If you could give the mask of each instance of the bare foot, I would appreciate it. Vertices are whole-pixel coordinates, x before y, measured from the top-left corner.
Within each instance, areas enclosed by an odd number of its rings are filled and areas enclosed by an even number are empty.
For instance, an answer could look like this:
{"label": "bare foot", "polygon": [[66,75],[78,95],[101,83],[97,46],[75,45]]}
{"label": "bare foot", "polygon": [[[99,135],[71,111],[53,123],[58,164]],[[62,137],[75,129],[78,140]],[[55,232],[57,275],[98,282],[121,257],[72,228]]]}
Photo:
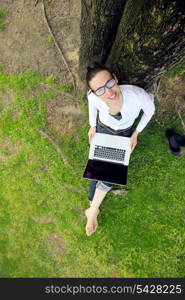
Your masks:
{"label": "bare foot", "polygon": [[91,209],[86,209],[85,212],[86,218],[87,216],[86,232],[87,236],[89,236],[93,234],[97,229],[98,226],[97,217],[99,213],[99,208],[96,215],[94,218],[93,218],[90,213],[89,210]]}

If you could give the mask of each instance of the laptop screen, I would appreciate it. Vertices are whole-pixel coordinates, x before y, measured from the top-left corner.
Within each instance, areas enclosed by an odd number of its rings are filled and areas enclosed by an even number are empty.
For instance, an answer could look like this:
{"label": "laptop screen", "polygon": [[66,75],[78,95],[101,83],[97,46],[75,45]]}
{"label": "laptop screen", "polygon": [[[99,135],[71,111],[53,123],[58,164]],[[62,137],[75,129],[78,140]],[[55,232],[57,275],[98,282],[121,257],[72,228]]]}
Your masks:
{"label": "laptop screen", "polygon": [[127,183],[127,177],[128,167],[121,164],[114,163],[97,160],[93,160],[89,159],[86,168],[84,172],[83,177],[89,179],[103,181],[115,184],[126,185]]}

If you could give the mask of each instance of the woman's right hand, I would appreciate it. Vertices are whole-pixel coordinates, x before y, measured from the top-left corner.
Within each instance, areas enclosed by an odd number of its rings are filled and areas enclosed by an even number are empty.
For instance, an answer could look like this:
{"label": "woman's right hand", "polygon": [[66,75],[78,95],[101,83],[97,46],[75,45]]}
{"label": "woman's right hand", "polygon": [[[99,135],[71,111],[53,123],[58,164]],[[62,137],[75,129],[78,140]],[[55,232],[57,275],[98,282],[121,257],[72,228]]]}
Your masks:
{"label": "woman's right hand", "polygon": [[96,132],[96,126],[92,126],[94,127],[90,127],[89,132],[88,130],[89,144],[91,143],[91,139],[92,139]]}

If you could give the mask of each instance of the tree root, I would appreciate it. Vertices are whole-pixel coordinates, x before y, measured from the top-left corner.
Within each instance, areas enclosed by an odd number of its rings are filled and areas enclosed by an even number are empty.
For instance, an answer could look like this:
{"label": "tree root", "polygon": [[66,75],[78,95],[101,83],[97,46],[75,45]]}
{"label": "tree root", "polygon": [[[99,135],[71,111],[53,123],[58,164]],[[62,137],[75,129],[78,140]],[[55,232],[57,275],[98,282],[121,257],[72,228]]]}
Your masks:
{"label": "tree root", "polygon": [[[71,168],[71,166],[64,155],[59,147],[48,134],[49,133],[44,132],[43,130],[39,130],[40,135],[43,137],[48,139],[52,144],[58,153],[61,157],[65,165],[66,166],[70,168]],[[60,185],[65,187],[65,188],[73,191],[79,193],[85,193],[85,190],[83,189],[79,189],[73,186],[68,185],[61,182]],[[56,179],[50,174],[50,176],[55,183],[56,183]]]}
{"label": "tree root", "polygon": [[61,157],[63,161],[65,166],[69,166],[69,164],[66,158],[60,148],[53,140],[48,134],[49,133],[47,133],[40,129],[39,132],[41,136],[48,139],[54,147],[58,153]]}
{"label": "tree root", "polygon": [[[70,69],[70,68],[59,45],[51,28],[49,24],[49,23],[46,12],[44,2],[44,0],[41,1],[41,2],[44,18],[48,29],[53,39],[55,45],[62,58],[63,62],[66,67],[68,72],[69,72],[73,85],[75,92],[76,90],[76,80],[71,70]],[[35,2],[35,6],[37,5],[39,0],[38,0],[36,1]]]}
{"label": "tree root", "polygon": [[[67,183],[60,182],[60,186],[62,186],[69,190],[71,190],[75,192],[76,193],[84,193],[87,192],[83,189],[82,188],[78,189],[77,187],[66,184]],[[50,177],[56,185],[56,182],[58,185],[58,183],[55,178],[55,177],[50,174],[49,175]]]}

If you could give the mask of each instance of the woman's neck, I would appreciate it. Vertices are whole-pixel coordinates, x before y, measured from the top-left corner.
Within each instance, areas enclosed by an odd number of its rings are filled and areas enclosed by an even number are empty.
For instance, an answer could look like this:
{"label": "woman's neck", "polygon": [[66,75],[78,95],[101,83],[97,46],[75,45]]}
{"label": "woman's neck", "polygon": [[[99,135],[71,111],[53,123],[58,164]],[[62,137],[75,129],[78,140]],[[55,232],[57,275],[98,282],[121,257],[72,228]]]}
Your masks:
{"label": "woman's neck", "polygon": [[121,107],[122,107],[124,99],[123,100],[123,96],[120,90],[120,94],[118,100],[114,101],[109,100],[111,101],[106,101],[106,104],[110,107],[117,107],[121,105]]}
{"label": "woman's neck", "polygon": [[114,115],[118,114],[120,111],[121,113],[121,111],[123,107],[124,101],[122,93],[121,94],[121,95],[119,99],[116,103],[114,101],[113,105],[111,102],[111,105],[107,104],[109,108],[109,114]]}

